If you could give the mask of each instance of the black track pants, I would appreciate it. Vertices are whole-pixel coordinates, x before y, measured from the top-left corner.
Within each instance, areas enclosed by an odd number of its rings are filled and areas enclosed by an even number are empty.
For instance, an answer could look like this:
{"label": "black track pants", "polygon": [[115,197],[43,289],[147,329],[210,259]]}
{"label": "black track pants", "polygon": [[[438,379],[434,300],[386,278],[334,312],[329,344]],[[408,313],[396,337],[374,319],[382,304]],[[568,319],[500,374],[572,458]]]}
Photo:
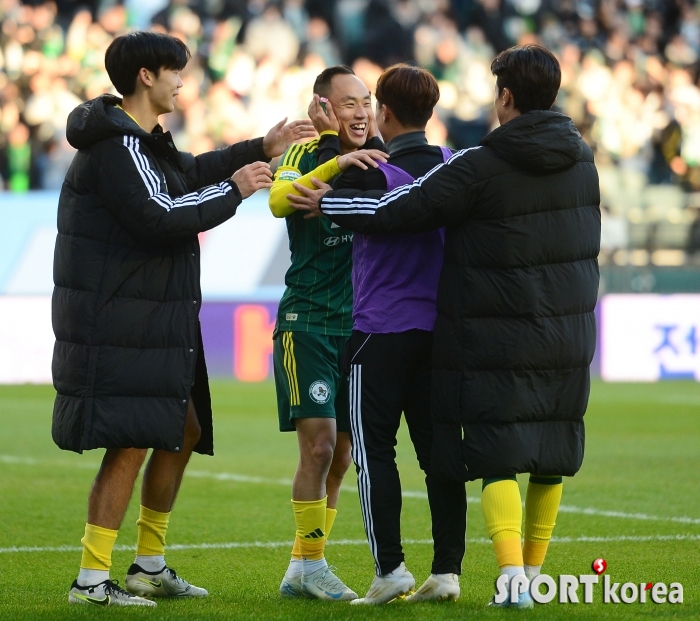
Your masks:
{"label": "black track pants", "polygon": [[465,551],[466,509],[466,493],[464,482],[446,480],[431,476],[430,461],[433,434],[430,413],[430,392],[432,333],[420,329],[391,334],[367,334],[354,331],[344,358],[350,373],[350,400],[353,455],[358,475],[358,485],[365,528],[378,576],[395,570],[404,559],[401,542],[400,517],[402,502],[400,479],[395,460],[396,437],[403,411],[410,435],[421,468],[426,474],[426,482],[431,513],[434,550],[432,573],[461,573],[461,564]]}

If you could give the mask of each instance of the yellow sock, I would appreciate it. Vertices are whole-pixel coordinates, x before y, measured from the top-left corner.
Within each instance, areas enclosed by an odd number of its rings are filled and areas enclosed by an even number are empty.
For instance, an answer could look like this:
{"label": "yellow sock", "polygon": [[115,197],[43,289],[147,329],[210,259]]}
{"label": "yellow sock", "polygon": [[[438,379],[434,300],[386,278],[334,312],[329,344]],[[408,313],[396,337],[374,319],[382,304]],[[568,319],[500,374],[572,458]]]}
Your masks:
{"label": "yellow sock", "polygon": [[164,555],[165,541],[170,516],[170,512],[164,513],[149,509],[144,506],[140,506],[139,517],[137,521],[137,555],[146,556],[160,556]]}
{"label": "yellow sock", "polygon": [[[325,527],[326,541],[327,541],[333,526],[337,513],[337,509],[326,508],[326,518]],[[297,533],[295,537],[291,555],[293,559],[302,560],[301,547],[301,541]]]}
{"label": "yellow sock", "polygon": [[488,534],[493,542],[499,568],[509,565],[523,567],[523,558],[521,544],[522,505],[517,481],[514,477],[507,479],[484,479],[482,494],[482,507]]}
{"label": "yellow sock", "polygon": [[292,501],[296,527],[296,535],[299,541],[299,546],[301,557],[308,560],[319,560],[323,558],[326,539],[326,514],[327,496],[320,500],[310,501]]}
{"label": "yellow sock", "polygon": [[326,541],[330,536],[330,534],[337,515],[337,510],[330,508],[326,508],[326,518],[325,527]]}
{"label": "yellow sock", "polygon": [[105,571],[109,571],[111,564],[111,559],[112,551],[118,535],[118,530],[113,530],[86,523],[84,536],[81,540],[83,547],[81,563],[80,568]]}
{"label": "yellow sock", "polygon": [[525,518],[523,554],[524,563],[533,566],[539,566],[543,564],[555,524],[563,489],[562,477],[550,477],[531,475],[528,486],[525,504]]}
{"label": "yellow sock", "polygon": [[293,559],[300,560],[302,559],[301,550],[301,544],[299,536],[296,533],[294,541],[291,555]]}

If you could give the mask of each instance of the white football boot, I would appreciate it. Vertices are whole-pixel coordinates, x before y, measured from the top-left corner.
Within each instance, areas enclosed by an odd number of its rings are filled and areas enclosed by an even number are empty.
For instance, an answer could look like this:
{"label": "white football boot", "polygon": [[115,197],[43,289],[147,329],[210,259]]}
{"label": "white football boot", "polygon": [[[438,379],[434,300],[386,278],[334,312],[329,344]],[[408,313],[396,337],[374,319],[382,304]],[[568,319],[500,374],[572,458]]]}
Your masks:
{"label": "white football boot", "polygon": [[332,601],[351,601],[357,599],[357,594],[344,584],[333,572],[331,567],[325,566],[312,573],[302,575],[301,584],[302,593],[308,598]]}
{"label": "white football boot", "polygon": [[297,598],[305,596],[302,590],[302,574],[299,573],[294,575],[285,575],[280,585],[279,592],[282,597],[289,598]]}
{"label": "white football boot", "polygon": [[415,587],[415,580],[412,574],[406,568],[403,561],[398,568],[388,574],[381,576],[375,576],[371,586],[364,598],[356,599],[351,603],[355,605],[359,604],[376,605],[385,604],[390,602],[411,592]]}
{"label": "white football boot", "polygon": [[534,601],[528,588],[523,592],[518,594],[517,602],[513,603],[510,601],[510,597],[507,597],[503,603],[496,603],[494,595],[488,604],[489,607],[514,608],[519,609],[530,609],[534,608]]}
{"label": "white football boot", "polygon": [[71,604],[81,604],[105,606],[148,606],[153,607],[157,606],[156,602],[136,596],[118,586],[117,581],[107,580],[96,585],[84,586],[79,586],[77,580],[72,585],[68,595],[68,602]]}
{"label": "white football boot", "polygon": [[448,574],[431,574],[416,592],[406,597],[405,601],[411,602],[450,600],[457,600],[460,594],[459,578],[457,574],[450,573]]}
{"label": "white football boot", "polygon": [[135,595],[142,596],[170,598],[189,597],[208,597],[208,591],[202,588],[191,585],[185,580],[179,577],[173,569],[166,567],[156,572],[150,572],[146,571],[136,564],[132,564],[127,572],[125,583],[127,590]]}

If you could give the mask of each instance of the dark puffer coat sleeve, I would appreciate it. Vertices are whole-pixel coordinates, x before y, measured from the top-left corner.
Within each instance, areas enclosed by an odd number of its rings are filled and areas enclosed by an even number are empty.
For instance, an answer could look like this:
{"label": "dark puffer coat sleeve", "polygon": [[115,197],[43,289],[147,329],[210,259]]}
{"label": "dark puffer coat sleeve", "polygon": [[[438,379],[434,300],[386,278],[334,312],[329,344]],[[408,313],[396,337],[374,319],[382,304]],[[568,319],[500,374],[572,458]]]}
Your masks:
{"label": "dark puffer coat sleeve", "polygon": [[185,180],[189,189],[193,191],[218,183],[224,178],[229,177],[244,166],[259,161],[268,162],[270,158],[266,156],[262,144],[263,138],[243,141],[225,148],[208,152],[195,156],[189,153],[180,152],[180,161],[185,173]]}
{"label": "dark puffer coat sleeve", "polygon": [[470,217],[472,207],[478,194],[471,186],[479,180],[469,159],[464,156],[469,150],[458,152],[449,162],[437,167],[425,176],[418,179],[410,185],[402,186],[386,194],[379,190],[365,192],[349,189],[334,190],[325,195],[320,204],[322,212],[338,225],[362,233],[419,232],[456,224]]}
{"label": "dark puffer coat sleeve", "polygon": [[112,215],[128,232],[141,241],[162,244],[179,243],[201,232],[211,229],[233,216],[242,199],[234,183],[226,181],[174,198],[168,194],[162,174],[155,165],[147,149],[143,148],[138,137],[125,136],[101,142],[94,146],[92,161],[95,168],[99,196]]}

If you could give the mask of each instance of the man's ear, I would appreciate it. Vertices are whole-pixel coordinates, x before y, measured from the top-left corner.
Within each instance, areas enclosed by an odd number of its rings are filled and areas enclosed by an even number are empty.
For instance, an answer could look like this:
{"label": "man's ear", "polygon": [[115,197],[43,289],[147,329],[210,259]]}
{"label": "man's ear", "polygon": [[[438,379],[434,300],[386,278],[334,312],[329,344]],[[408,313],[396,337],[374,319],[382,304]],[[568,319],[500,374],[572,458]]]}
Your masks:
{"label": "man's ear", "polygon": [[382,104],[380,110],[383,120],[384,123],[390,122],[393,117],[394,119],[394,115],[392,111],[386,104]]}
{"label": "man's ear", "polygon": [[506,87],[504,87],[499,95],[499,99],[500,98],[504,107],[508,107],[508,104],[512,104],[512,94],[510,90]]}
{"label": "man's ear", "polygon": [[504,87],[501,92],[499,96],[503,106],[506,107],[516,108],[516,104],[515,99],[512,92],[508,87]]}
{"label": "man's ear", "polygon": [[148,87],[152,87],[153,85],[155,76],[147,69],[142,67],[139,71],[137,78],[138,82]]}

